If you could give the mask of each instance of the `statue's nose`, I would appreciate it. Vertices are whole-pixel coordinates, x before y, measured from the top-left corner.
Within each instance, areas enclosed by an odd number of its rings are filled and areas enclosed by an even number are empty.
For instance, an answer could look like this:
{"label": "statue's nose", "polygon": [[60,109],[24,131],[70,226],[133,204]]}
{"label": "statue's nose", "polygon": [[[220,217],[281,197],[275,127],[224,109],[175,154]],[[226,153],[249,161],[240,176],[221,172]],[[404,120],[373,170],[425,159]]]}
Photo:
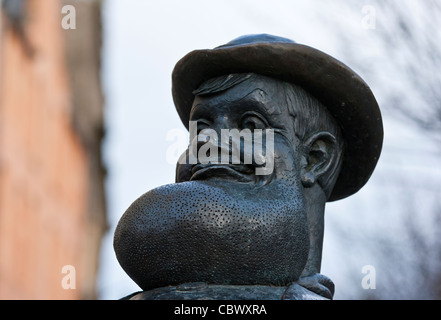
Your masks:
{"label": "statue's nose", "polygon": [[203,156],[208,156],[204,153],[210,149],[209,162],[227,163],[230,164],[232,163],[240,163],[241,146],[240,141],[237,141],[231,137],[229,133],[231,129],[234,129],[229,122],[227,117],[223,117],[214,123],[208,128],[201,131],[192,141],[192,145],[196,145],[198,156],[200,156],[200,149]]}
{"label": "statue's nose", "polygon": [[219,115],[215,120],[210,126],[210,127],[201,131],[197,136],[196,141],[198,145],[198,148],[203,145],[207,143],[222,148],[222,143],[221,139],[223,131],[228,130],[235,129],[236,127],[234,123],[233,123],[228,115]]}
{"label": "statue's nose", "polygon": [[203,145],[209,144],[212,146],[218,146],[219,148],[219,135],[216,130],[210,129],[205,129],[200,132],[195,138],[195,142],[197,143],[197,147],[198,151]]}

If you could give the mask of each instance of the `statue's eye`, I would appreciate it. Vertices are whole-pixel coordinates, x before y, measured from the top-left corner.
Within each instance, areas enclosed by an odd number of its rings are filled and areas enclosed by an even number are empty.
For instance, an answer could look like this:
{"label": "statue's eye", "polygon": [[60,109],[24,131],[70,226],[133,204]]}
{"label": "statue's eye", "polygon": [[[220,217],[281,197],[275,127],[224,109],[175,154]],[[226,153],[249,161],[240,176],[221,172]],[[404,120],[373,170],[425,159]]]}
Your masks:
{"label": "statue's eye", "polygon": [[252,131],[256,129],[263,129],[261,130],[268,128],[268,126],[267,122],[262,119],[259,115],[252,113],[250,114],[246,114],[246,115],[242,117],[241,125],[242,129],[249,129]]}
{"label": "statue's eye", "polygon": [[210,123],[209,125],[208,121],[202,120],[198,120],[197,123],[197,131],[198,135],[202,130],[209,128],[210,128]]}

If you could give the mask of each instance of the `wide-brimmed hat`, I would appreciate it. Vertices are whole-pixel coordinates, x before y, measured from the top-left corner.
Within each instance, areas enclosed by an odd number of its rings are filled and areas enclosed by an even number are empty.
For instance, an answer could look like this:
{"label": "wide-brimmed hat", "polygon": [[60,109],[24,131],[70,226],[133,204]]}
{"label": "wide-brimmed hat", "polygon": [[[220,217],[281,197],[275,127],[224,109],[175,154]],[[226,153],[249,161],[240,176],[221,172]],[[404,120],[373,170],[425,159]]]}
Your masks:
{"label": "wide-brimmed hat", "polygon": [[349,196],[357,192],[369,179],[376,165],[380,155],[383,141],[383,129],[381,113],[376,100],[368,85],[349,67],[327,54],[311,47],[296,43],[290,39],[264,34],[242,36],[224,45],[211,49],[195,50],[183,57],[176,65],[172,74],[172,93],[177,112],[188,130],[190,112],[195,97],[193,93],[203,82],[218,76],[235,73],[254,73],[293,83],[303,88],[326,106],[341,128],[345,144],[342,167],[334,188],[328,201],[335,201]]}

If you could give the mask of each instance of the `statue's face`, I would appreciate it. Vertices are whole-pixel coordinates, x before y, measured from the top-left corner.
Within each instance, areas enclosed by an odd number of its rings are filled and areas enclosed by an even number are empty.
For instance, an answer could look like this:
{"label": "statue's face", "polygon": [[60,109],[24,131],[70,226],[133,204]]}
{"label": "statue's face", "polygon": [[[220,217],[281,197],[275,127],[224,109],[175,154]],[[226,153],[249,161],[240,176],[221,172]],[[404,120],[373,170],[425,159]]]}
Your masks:
{"label": "statue's face", "polygon": [[[190,149],[198,158],[198,162],[184,166],[181,170],[188,170],[187,177],[178,181],[187,180],[193,181],[200,180],[225,180],[253,184],[267,184],[282,179],[289,179],[294,184],[299,181],[300,151],[300,144],[294,132],[294,119],[289,115],[283,90],[278,82],[265,77],[259,77],[239,84],[224,92],[208,96],[197,96],[194,101],[190,117],[190,123],[198,129],[194,132],[190,128],[191,140]],[[211,152],[213,147],[217,149],[216,161],[205,162],[200,158]],[[225,135],[234,131],[242,133],[242,141],[238,139],[224,139]],[[235,150],[240,156],[240,163],[233,163],[232,157]],[[221,161],[221,156],[226,154],[228,162]]]}
{"label": "statue's face", "polygon": [[[122,266],[135,282],[145,290],[155,287],[171,285],[187,282],[204,282],[220,284],[262,284],[285,285],[298,279],[306,263],[309,249],[309,235],[303,191],[299,170],[301,158],[300,144],[294,133],[293,120],[286,109],[284,93],[277,83],[267,78],[248,80],[216,95],[195,98],[190,121],[198,121],[199,131],[210,128],[221,137],[221,129],[274,129],[273,153],[274,157],[273,169],[267,175],[255,175],[260,165],[255,159],[249,164],[203,165],[199,163],[181,166],[181,170],[188,170],[183,182],[166,185],[150,191],[134,202],[121,219],[115,234],[115,251]],[[242,155],[248,152],[240,146]],[[217,143],[215,138],[210,143]]]}

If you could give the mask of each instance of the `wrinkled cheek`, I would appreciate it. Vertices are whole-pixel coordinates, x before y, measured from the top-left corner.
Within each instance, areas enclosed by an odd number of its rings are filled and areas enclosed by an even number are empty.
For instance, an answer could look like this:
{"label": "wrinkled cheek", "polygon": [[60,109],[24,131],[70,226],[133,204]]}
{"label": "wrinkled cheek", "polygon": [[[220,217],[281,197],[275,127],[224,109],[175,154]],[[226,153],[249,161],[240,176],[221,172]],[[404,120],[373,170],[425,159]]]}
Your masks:
{"label": "wrinkled cheek", "polygon": [[296,142],[293,143],[288,141],[285,137],[276,134],[274,141],[274,173],[275,177],[279,179],[288,180],[295,184],[300,183],[300,171],[301,153],[299,144]]}

